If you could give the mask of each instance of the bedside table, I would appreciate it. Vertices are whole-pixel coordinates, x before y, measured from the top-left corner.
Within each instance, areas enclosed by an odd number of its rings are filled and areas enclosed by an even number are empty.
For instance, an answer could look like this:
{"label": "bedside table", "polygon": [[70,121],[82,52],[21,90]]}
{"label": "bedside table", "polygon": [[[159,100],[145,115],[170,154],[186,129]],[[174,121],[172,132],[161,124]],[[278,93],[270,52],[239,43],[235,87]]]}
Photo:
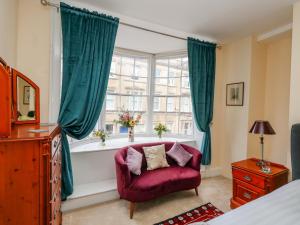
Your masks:
{"label": "bedside table", "polygon": [[260,160],[253,158],[233,163],[232,164],[233,188],[233,196],[231,200],[231,208],[233,209],[238,207],[253,200],[271,192],[276,189],[288,183],[288,169],[282,165],[274,163],[270,163],[271,173],[268,174],[261,172],[260,167],[255,164]]}

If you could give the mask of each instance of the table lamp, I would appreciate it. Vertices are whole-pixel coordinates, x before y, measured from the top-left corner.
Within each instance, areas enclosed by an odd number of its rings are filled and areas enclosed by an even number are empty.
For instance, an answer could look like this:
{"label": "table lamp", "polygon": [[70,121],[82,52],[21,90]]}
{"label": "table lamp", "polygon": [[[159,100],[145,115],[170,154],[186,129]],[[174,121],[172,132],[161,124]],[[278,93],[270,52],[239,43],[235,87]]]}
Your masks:
{"label": "table lamp", "polygon": [[265,167],[264,154],[264,135],[272,135],[276,134],[274,130],[268,121],[258,120],[256,121],[255,121],[250,130],[249,133],[258,134],[260,134],[261,153],[261,160],[256,164],[259,166],[263,169],[264,165]]}

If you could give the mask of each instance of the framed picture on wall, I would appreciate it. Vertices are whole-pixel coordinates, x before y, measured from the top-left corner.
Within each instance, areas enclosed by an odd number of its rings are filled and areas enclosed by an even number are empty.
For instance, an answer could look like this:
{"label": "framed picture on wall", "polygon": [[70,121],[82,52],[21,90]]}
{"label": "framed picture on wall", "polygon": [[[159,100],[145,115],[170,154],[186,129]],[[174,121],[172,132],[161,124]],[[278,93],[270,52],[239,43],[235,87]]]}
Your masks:
{"label": "framed picture on wall", "polygon": [[226,85],[226,105],[229,106],[243,106],[244,100],[244,82],[241,82],[237,83],[231,83]]}
{"label": "framed picture on wall", "polygon": [[24,86],[23,95],[23,104],[25,105],[29,105],[30,101],[30,86]]}

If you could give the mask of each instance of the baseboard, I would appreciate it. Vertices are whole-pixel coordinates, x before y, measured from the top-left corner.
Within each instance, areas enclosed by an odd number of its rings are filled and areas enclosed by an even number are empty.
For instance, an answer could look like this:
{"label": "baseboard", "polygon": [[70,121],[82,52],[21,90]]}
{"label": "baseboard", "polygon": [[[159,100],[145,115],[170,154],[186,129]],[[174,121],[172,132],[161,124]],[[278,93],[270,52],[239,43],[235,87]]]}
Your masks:
{"label": "baseboard", "polygon": [[[99,183],[95,183],[91,184],[92,188],[87,187],[89,184],[83,186],[79,188],[78,187],[76,193],[75,193],[67,200],[62,203],[62,212],[72,211],[73,210],[105,202],[117,199],[119,199],[119,195],[116,189],[116,184],[112,181],[108,181],[110,184],[105,183],[105,188],[101,188],[101,184],[103,187],[103,184]],[[220,167],[211,168],[207,167],[201,171],[201,174],[202,178],[206,178],[219,176],[222,175],[222,171]],[[97,189],[93,188],[93,186],[95,187],[96,185]],[[85,191],[89,189],[91,190],[89,191]]]}
{"label": "baseboard", "polygon": [[117,191],[118,190],[113,190],[105,192],[86,196],[84,196],[79,198],[69,199],[68,200],[63,202],[62,205],[62,212],[64,212],[71,211],[76,209],[85,207],[101,203],[117,199],[119,199],[119,195]]}

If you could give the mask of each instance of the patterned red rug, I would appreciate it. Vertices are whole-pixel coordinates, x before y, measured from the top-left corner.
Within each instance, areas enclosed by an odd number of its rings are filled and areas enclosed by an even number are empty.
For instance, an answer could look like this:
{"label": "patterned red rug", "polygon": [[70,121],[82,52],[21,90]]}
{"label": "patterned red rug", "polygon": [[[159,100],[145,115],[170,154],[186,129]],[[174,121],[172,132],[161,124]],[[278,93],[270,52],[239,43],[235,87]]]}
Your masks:
{"label": "patterned red rug", "polygon": [[225,214],[220,210],[218,209],[210,203],[206,204],[186,212],[174,217],[158,223],[154,224],[155,225],[185,225],[197,222],[205,222],[210,220],[223,214]]}

